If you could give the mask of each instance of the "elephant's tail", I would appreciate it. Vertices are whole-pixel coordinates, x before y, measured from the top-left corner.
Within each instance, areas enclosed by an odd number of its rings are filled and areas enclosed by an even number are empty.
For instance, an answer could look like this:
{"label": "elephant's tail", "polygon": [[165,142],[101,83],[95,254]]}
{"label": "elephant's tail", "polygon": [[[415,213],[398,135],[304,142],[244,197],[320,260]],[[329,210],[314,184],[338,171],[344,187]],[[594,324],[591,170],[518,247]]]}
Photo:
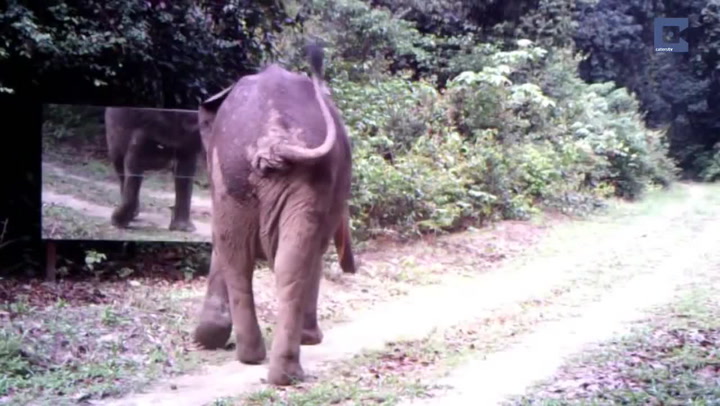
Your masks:
{"label": "elephant's tail", "polygon": [[315,98],[318,103],[326,125],[326,135],[323,143],[315,148],[306,148],[301,146],[285,144],[281,144],[277,146],[276,153],[285,159],[294,162],[311,160],[319,158],[327,154],[333,147],[337,138],[337,131],[335,121],[326,102],[323,92],[322,74],[324,54],[322,47],[316,44],[311,44],[306,47],[308,61],[311,69]]}

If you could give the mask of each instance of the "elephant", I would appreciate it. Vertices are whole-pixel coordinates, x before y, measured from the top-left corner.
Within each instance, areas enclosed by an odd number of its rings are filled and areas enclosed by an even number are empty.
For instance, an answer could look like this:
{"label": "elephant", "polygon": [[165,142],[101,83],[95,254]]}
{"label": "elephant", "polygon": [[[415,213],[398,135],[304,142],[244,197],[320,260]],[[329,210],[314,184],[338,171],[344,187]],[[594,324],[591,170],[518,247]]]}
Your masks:
{"label": "elephant", "polygon": [[144,171],[166,169],[172,161],[175,178],[175,202],[169,229],[188,232],[194,231],[195,227],[190,218],[190,212],[194,177],[196,172],[198,158],[203,149],[199,128],[197,110],[115,107],[106,107],[105,112],[106,139],[110,158],[119,179],[121,196],[121,204],[112,212],[111,221],[115,227],[124,228],[139,215],[139,193],[143,177]]}
{"label": "elephant", "polygon": [[252,278],[256,260],[264,257],[275,276],[279,307],[269,357],[268,384],[281,386],[304,380],[304,371],[300,363],[300,346],[321,344],[323,336],[317,321],[317,308],[322,269],[322,258],[334,236],[337,248],[348,244],[348,202],[351,190],[352,164],[351,146],[344,122],[325,85],[322,76],[324,52],[320,45],[310,44],[306,48],[311,76],[292,72],[276,64],[269,64],[256,73],[243,76],[232,85],[202,102],[199,107],[198,120],[207,158],[213,209],[210,273],[194,338],[201,347],[211,348],[223,344],[234,328],[237,359],[244,364],[261,364],[268,355],[258,322],[252,288]]}

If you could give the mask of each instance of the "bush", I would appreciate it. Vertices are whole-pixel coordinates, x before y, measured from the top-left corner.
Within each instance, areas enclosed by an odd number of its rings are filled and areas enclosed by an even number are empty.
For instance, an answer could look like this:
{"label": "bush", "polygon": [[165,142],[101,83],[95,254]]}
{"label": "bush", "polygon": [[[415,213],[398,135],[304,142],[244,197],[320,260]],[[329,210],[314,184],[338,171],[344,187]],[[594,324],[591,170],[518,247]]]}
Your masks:
{"label": "bush", "polygon": [[81,105],[69,105],[47,104],[43,106],[43,142],[64,142],[70,140],[80,140],[86,142],[90,142],[100,139],[104,143],[104,109],[95,106]]}
{"label": "bush", "polygon": [[588,211],[598,206],[607,197],[637,198],[652,183],[667,185],[675,177],[675,166],[668,157],[663,133],[649,130],[643,125],[635,98],[625,90],[610,83],[588,85],[581,81],[575,70],[578,61],[568,52],[548,53],[526,41],[520,41],[518,50],[491,53],[482,70],[462,72],[450,81],[444,94],[425,81],[412,81],[408,75],[353,83],[345,77],[334,78],[332,87],[354,142],[353,225],[363,238],[392,230],[403,235],[454,230],[469,224],[502,218],[523,218],[542,207],[553,207],[566,211]]}
{"label": "bush", "polygon": [[443,126],[445,110],[438,102],[439,94],[432,85],[423,81],[413,82],[407,77],[400,76],[395,78],[358,83],[348,81],[345,77],[337,78],[331,82],[334,96],[349,128],[382,155],[390,159],[392,155],[407,152],[418,137]]}
{"label": "bush", "polygon": [[695,161],[694,166],[701,169],[699,173],[701,179],[708,182],[720,180],[720,142],[715,144],[712,151],[705,151],[699,154]]}

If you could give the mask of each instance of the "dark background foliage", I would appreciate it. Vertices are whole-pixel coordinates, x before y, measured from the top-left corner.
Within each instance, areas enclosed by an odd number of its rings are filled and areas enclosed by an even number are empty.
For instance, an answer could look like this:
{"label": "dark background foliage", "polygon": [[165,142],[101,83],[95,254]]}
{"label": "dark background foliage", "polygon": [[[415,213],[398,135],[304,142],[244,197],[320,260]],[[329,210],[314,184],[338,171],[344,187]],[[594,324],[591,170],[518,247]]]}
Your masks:
{"label": "dark background foliage", "polygon": [[[687,174],[693,176],[703,171],[707,157],[720,140],[720,1],[638,1],[604,0],[592,6],[577,7],[578,30],[574,36],[578,49],[589,54],[589,58],[581,64],[581,72],[584,79],[591,81],[613,80],[637,93],[647,116],[648,125],[655,127],[670,126],[670,141],[671,151]],[[659,53],[654,51],[652,20],[657,17],[688,17],[691,26],[680,36],[690,43],[689,53]]]}

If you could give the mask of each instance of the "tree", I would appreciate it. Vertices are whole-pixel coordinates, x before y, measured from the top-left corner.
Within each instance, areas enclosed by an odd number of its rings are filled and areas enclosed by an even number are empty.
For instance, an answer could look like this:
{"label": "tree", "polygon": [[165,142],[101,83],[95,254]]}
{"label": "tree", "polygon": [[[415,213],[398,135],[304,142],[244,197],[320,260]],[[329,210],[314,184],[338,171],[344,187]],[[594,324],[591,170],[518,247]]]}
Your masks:
{"label": "tree", "polygon": [[[657,128],[670,124],[671,152],[688,174],[693,175],[702,172],[713,152],[713,146],[720,142],[720,72],[718,68],[720,45],[720,0],[675,1],[671,0],[652,2],[638,1],[602,0],[579,11],[578,17],[579,27],[575,36],[577,47],[590,56],[580,67],[584,79],[593,82],[613,80],[637,93],[647,114],[647,123]],[[656,53],[653,44],[653,18],[666,16],[688,16],[690,25],[685,37],[690,44],[689,53]]]}
{"label": "tree", "polygon": [[241,0],[222,2],[203,0],[152,1],[138,0],[112,0],[103,2],[88,0],[53,0],[41,2],[10,0],[6,9],[0,13],[0,25],[4,34],[0,44],[0,85],[4,92],[28,92],[46,101],[104,104],[126,104],[194,108],[201,99],[229,84],[243,74],[255,70],[262,61],[272,55],[275,36],[289,20],[283,6],[276,2]]}

